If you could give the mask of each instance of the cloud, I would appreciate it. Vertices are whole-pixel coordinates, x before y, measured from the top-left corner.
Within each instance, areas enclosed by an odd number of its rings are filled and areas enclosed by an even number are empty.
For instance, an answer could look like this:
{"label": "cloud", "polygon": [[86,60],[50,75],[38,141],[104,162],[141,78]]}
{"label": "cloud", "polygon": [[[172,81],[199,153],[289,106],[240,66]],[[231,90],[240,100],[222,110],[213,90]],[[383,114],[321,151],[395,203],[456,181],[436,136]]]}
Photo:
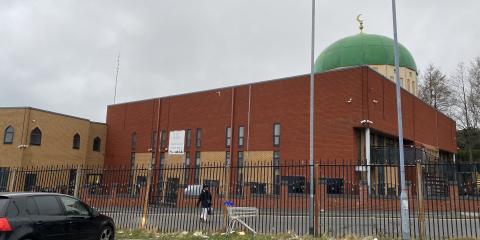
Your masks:
{"label": "cloud", "polygon": [[[0,77],[2,92],[0,99],[0,106],[32,106],[105,122],[106,106],[113,103],[116,61],[117,55],[121,52],[117,102],[129,101],[290,76],[309,72],[310,46],[310,0],[214,0],[110,1],[23,1],[5,0],[0,3]],[[480,19],[476,12],[480,7],[480,1],[468,0],[462,2],[433,0],[417,1],[398,1],[399,39],[413,54],[420,70],[432,61],[446,71],[453,71],[458,61],[467,61],[480,54],[476,41],[480,36],[480,29],[473,27]],[[354,17],[361,12],[365,19],[366,32],[392,36],[390,1],[323,1],[317,0],[316,54],[337,39],[359,32]]]}

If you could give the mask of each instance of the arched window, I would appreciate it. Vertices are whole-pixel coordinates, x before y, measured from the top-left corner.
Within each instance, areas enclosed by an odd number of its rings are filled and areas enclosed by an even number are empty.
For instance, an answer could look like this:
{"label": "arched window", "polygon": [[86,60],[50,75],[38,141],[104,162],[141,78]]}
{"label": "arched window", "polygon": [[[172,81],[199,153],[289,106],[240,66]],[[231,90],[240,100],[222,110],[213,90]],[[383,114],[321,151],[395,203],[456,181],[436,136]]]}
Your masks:
{"label": "arched window", "polygon": [[42,134],[41,130],[37,127],[31,131],[30,138],[30,145],[40,146],[41,144],[42,138]]}
{"label": "arched window", "polygon": [[76,133],[73,138],[73,143],[72,148],[75,149],[80,149],[80,135],[77,133]]}
{"label": "arched window", "polygon": [[14,132],[14,128],[12,126],[8,126],[5,130],[4,135],[4,144],[12,144],[13,142]]}
{"label": "arched window", "polygon": [[101,139],[99,137],[95,137],[93,143],[93,151],[95,151],[99,152],[101,148]]}

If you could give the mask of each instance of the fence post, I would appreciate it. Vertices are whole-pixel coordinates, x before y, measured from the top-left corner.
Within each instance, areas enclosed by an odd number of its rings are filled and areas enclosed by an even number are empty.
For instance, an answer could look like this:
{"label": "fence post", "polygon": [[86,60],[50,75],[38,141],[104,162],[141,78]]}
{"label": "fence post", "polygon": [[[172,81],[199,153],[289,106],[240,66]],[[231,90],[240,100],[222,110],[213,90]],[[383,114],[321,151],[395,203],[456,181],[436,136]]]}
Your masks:
{"label": "fence post", "polygon": [[81,185],[82,166],[80,164],[77,168],[77,172],[75,178],[74,196],[74,197],[78,198],[79,192]]}
{"label": "fence post", "polygon": [[314,179],[315,192],[314,196],[316,199],[315,198],[314,217],[314,225],[315,229],[314,233],[315,237],[320,235],[320,227],[319,214],[321,203],[320,204],[321,199],[320,182],[319,184],[320,174],[320,166],[319,164],[315,164],[315,168]]}
{"label": "fence post", "polygon": [[419,235],[419,239],[421,240],[425,239],[425,223],[424,212],[424,208],[423,201],[424,203],[423,194],[423,178],[421,162],[417,161],[416,165],[417,181],[417,190],[418,210],[418,217]]}
{"label": "fence post", "polygon": [[140,228],[145,228],[146,226],[148,211],[148,204],[150,191],[152,178],[152,173],[153,169],[152,164],[149,164],[149,166],[147,174],[147,180],[145,192],[145,197],[143,207],[143,209]]}
{"label": "fence post", "polygon": [[15,191],[14,187],[15,189],[16,176],[17,172],[17,168],[15,168],[11,171],[10,178],[8,189],[9,192],[13,192]]}

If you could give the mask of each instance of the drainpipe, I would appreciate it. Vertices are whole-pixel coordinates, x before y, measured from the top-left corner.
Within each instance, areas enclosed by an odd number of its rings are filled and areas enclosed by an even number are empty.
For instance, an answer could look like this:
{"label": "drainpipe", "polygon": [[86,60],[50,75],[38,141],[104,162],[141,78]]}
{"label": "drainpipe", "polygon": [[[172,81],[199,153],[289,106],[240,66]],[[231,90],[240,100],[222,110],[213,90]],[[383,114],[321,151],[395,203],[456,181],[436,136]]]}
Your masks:
{"label": "drainpipe", "polygon": [[369,124],[373,124],[373,122],[369,120],[362,120],[360,123],[364,125],[365,131],[365,154],[367,169],[367,180],[368,190],[369,196],[371,193],[371,166],[370,168],[371,162],[371,152],[370,135],[370,131]]}

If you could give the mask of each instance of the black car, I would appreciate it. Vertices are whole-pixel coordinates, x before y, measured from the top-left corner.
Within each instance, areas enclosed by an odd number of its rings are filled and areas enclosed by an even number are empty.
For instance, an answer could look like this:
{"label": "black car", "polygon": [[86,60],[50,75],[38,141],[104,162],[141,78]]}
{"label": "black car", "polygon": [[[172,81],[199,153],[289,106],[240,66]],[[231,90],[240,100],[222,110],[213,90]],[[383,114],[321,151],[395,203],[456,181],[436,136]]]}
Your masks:
{"label": "black car", "polygon": [[114,240],[114,222],[110,217],[100,214],[94,209],[77,199],[67,195],[51,193],[0,193],[0,240],[8,239],[9,240],[23,240],[30,239],[34,240],[53,239],[86,240],[90,239],[101,240]]}

